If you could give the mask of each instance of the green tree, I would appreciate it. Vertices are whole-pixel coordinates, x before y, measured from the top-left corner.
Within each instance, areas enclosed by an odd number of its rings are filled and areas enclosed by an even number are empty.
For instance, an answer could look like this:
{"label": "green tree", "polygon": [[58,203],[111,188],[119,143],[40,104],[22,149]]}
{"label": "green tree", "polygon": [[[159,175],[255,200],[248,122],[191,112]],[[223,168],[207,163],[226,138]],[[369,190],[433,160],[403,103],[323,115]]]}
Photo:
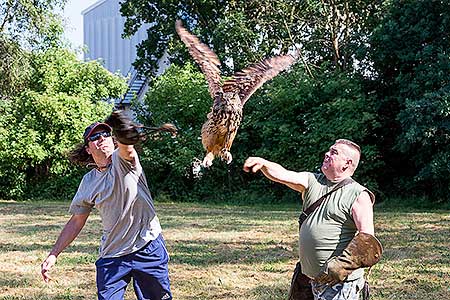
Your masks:
{"label": "green tree", "polygon": [[61,16],[55,11],[62,10],[67,0],[0,0],[0,35],[18,43],[29,50],[35,47],[41,48],[58,40],[62,32]]}
{"label": "green tree", "polygon": [[449,199],[450,184],[449,175],[449,113],[450,55],[449,57],[450,39],[448,28],[450,21],[450,3],[446,1],[405,1],[395,0],[370,40],[372,50],[369,54],[374,64],[375,81],[372,86],[377,92],[379,113],[381,125],[378,135],[380,145],[387,168],[380,179],[383,185],[390,187],[394,193],[401,193],[438,196],[438,199]]}
{"label": "green tree", "polygon": [[[146,1],[138,0],[127,0],[122,3],[121,12],[127,19],[125,24],[124,35],[131,36],[144,24],[149,24],[148,39],[140,44],[138,48],[136,66],[145,73],[149,74],[155,69],[157,60],[161,57],[165,51],[169,51],[175,61],[185,61],[189,56],[185,48],[178,39],[174,27],[176,19],[180,18],[185,21],[185,25],[197,35],[216,52],[222,61],[232,61],[238,69],[249,62],[260,60],[262,56],[270,55],[273,45],[266,45],[274,42],[266,39],[270,32],[263,27],[259,28],[260,32],[255,31],[253,22],[259,15],[269,13],[260,9],[263,5],[253,1],[248,1],[241,7],[234,1],[216,1],[206,0],[181,2],[161,1],[155,1],[149,6]],[[276,38],[276,49],[280,46],[284,51],[287,47],[280,38]],[[295,1],[289,1],[292,5]],[[291,46],[292,41],[288,40]],[[265,39],[261,38],[265,34]]]}
{"label": "green tree", "polygon": [[319,66],[323,63],[332,62],[332,66],[341,70],[345,70],[352,71],[354,68],[366,70],[366,57],[359,54],[364,51],[367,41],[373,30],[379,23],[379,18],[383,15],[386,5],[389,1],[379,0],[374,1],[368,0],[327,0],[323,1],[301,1],[307,3],[305,13],[308,17],[304,31],[306,32],[305,36],[301,41],[309,63]]}
{"label": "green tree", "polygon": [[21,49],[19,44],[1,35],[0,36],[0,99],[4,100],[9,99],[14,95],[16,95],[24,89],[28,83],[29,78],[31,71],[29,60],[30,53]]}
{"label": "green tree", "polygon": [[54,47],[62,45],[62,37],[63,29],[61,17],[56,11],[61,11],[67,0],[0,0],[0,95],[1,99],[6,99],[17,95],[26,88],[29,81],[29,77],[32,71],[30,66],[31,52],[36,51],[42,51],[50,47]]}
{"label": "green tree", "polygon": [[[325,65],[311,77],[301,67],[297,66],[290,72],[278,77],[270,84],[249,101],[244,110],[244,120],[241,131],[236,140],[239,145],[239,151],[245,156],[261,156],[280,163],[293,170],[319,171],[324,154],[335,140],[339,138],[347,138],[359,144],[363,150],[361,163],[355,176],[358,181],[380,194],[380,190],[373,174],[381,170],[383,166],[379,159],[379,152],[377,148],[376,141],[371,138],[372,132],[378,128],[373,98],[366,95],[363,90],[362,78],[355,76],[350,76],[346,73],[338,70],[328,71],[330,67]],[[282,193],[276,197],[286,197]],[[265,182],[265,186],[273,184]]]}
{"label": "green tree", "polygon": [[127,18],[124,31],[124,36],[132,36],[143,24],[148,24],[148,38],[138,46],[138,58],[135,64],[143,73],[150,74],[155,70],[157,60],[168,50],[173,62],[184,62],[189,56],[184,46],[179,41],[174,29],[175,19],[182,19],[186,27],[212,48],[223,62],[228,62],[223,67],[225,74],[229,74],[263,58],[281,52],[286,52],[295,46],[300,49],[305,67],[312,63],[319,66],[324,62],[332,61],[335,67],[343,69],[352,69],[358,52],[367,40],[367,36],[375,25],[385,1],[359,0],[297,1],[293,0],[285,1],[254,0],[244,1],[220,1],[202,0],[182,2],[164,1],[153,1],[150,6],[146,0],[127,0],[122,2],[121,13]]}
{"label": "green tree", "polygon": [[[155,80],[149,92],[144,100],[144,104],[137,109],[137,113],[142,123],[148,125],[159,125],[165,122],[173,122],[180,131],[175,139],[165,134],[149,138],[144,145],[144,154],[141,159],[150,183],[155,193],[165,192],[182,197],[192,192],[193,186],[195,163],[199,161],[204,153],[200,139],[200,130],[212,102],[209,95],[206,80],[202,74],[195,71],[191,64],[187,64],[183,68],[173,65],[161,76]],[[148,115],[148,107],[152,107],[152,113]]]}
{"label": "green tree", "polygon": [[[217,53],[223,63],[222,70],[225,76],[267,56],[286,51],[295,44],[301,53],[301,62],[295,66],[293,72],[278,76],[273,83],[264,85],[251,99],[244,109],[244,120],[232,149],[234,161],[231,165],[202,170],[203,177],[191,173],[193,160],[202,158],[201,143],[191,144],[200,136],[201,123],[193,127],[184,124],[188,108],[198,113],[198,108],[202,107],[202,124],[211,102],[207,94],[206,81],[202,82],[204,97],[208,104],[193,102],[195,98],[184,86],[197,86],[191,77],[197,72],[189,70],[188,74],[168,73],[154,82],[145,109],[156,115],[169,116],[182,127],[197,128],[197,134],[186,139],[171,140],[172,148],[159,140],[146,151],[150,163],[147,167],[163,170],[159,176],[153,178],[157,189],[179,196],[182,192],[202,198],[215,197],[227,198],[230,193],[238,193],[254,199],[266,196],[272,199],[280,199],[287,197],[283,189],[271,188],[272,194],[267,192],[268,181],[251,179],[241,171],[243,160],[249,155],[260,155],[280,162],[294,169],[315,170],[328,146],[338,137],[350,138],[361,144],[364,150],[364,159],[357,176],[376,190],[378,184],[369,175],[383,166],[378,159],[379,153],[372,135],[378,124],[375,120],[373,97],[364,94],[364,82],[358,72],[364,73],[370,65],[364,52],[368,37],[377,24],[377,19],[384,8],[385,1],[264,1],[189,1],[184,3],[161,1],[156,1],[149,5],[140,0],[123,1],[121,12],[126,18],[125,35],[131,35],[145,23],[149,24],[149,38],[139,46],[136,65],[144,72],[151,73],[158,58],[167,50],[173,63],[183,64],[190,59],[185,47],[178,39],[174,29],[175,18],[182,19],[186,27]],[[174,163],[167,158],[181,149],[189,155],[174,155],[185,158]],[[167,99],[167,95],[176,95],[172,101]],[[157,164],[164,160],[164,169]],[[166,175],[171,174],[171,183]]]}
{"label": "green tree", "polygon": [[113,98],[122,95],[126,88],[123,78],[111,74],[96,62],[85,63],[78,61],[75,55],[68,50],[60,49],[51,49],[33,56],[33,72],[31,76],[32,80],[27,88],[17,96],[8,101],[2,101],[0,108],[0,175],[1,197],[22,197],[27,190],[31,196],[39,194],[44,195],[46,189],[58,188],[54,196],[62,197],[74,191],[75,187],[70,188],[72,176],[77,169],[69,165],[66,155],[68,150],[82,140],[82,133],[85,127],[90,123],[105,117],[112,110],[112,105],[100,99]]}

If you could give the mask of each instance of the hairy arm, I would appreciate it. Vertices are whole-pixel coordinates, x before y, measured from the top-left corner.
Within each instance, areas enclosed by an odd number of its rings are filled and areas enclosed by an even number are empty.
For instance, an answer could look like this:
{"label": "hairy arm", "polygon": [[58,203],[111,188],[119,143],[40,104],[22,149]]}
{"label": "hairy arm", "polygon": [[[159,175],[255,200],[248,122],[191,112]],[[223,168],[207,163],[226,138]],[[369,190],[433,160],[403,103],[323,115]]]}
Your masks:
{"label": "hairy arm", "polygon": [[308,176],[306,172],[296,172],[288,170],[278,164],[264,159],[259,157],[249,157],[245,162],[243,167],[244,171],[256,173],[256,172],[260,171],[268,178],[273,181],[281,183],[286,185],[292,189],[297,191],[302,192],[308,187]]}
{"label": "hairy arm", "polygon": [[44,282],[48,283],[51,278],[48,273],[55,263],[58,256],[78,235],[85,224],[89,214],[83,214],[81,215],[73,215],[66,224],[60,234],[52,249],[47,257],[41,265],[41,272]]}
{"label": "hairy arm", "polygon": [[373,204],[371,199],[368,193],[364,191],[358,197],[353,204],[352,209],[352,215],[356,226],[359,232],[362,232],[374,235],[373,211]]}

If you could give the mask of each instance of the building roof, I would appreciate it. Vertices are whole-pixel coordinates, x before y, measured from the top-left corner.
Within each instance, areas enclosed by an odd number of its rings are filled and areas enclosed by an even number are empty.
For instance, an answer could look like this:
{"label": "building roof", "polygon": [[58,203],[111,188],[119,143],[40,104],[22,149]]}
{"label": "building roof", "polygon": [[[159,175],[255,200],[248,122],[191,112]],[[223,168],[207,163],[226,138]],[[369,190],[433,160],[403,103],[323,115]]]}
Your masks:
{"label": "building roof", "polygon": [[81,14],[84,15],[86,14],[95,8],[107,1],[109,0],[100,0],[96,2],[87,8],[82,11]]}

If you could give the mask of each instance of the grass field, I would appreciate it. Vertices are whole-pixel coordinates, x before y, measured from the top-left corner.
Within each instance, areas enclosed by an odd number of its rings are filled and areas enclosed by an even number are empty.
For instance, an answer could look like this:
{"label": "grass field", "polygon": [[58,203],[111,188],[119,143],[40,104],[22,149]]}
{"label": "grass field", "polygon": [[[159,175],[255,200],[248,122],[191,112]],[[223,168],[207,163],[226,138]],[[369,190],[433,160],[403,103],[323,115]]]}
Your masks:
{"label": "grass field", "polygon": [[[174,299],[218,299],[225,300],[248,299],[253,300],[286,299],[291,274],[297,258],[297,212],[299,208],[294,206],[211,206],[187,203],[155,203],[163,228],[168,250],[171,256],[170,269],[172,288]],[[26,202],[0,201],[0,300],[37,299],[96,299],[94,263],[97,257],[97,249],[101,232],[99,215],[91,215],[85,228],[75,242],[61,254],[52,274],[56,280],[47,285],[40,278],[40,264],[47,254],[68,217],[67,211],[68,203],[56,202]],[[373,300],[402,299],[419,299],[423,300],[450,299],[450,211],[384,211],[375,207],[376,231],[385,248],[383,259],[373,268],[370,278]],[[130,285],[125,299],[135,299]]]}

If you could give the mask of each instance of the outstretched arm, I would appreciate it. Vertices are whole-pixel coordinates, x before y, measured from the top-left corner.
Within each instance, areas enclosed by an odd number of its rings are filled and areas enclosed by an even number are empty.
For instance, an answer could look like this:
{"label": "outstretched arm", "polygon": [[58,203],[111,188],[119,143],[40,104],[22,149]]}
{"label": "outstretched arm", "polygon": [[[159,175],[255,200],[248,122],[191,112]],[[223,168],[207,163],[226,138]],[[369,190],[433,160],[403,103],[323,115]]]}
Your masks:
{"label": "outstretched arm", "polygon": [[80,215],[73,215],[67,223],[61,232],[55,244],[47,257],[41,265],[41,272],[44,282],[48,283],[51,278],[48,273],[55,263],[59,254],[77,237],[81,230],[84,226],[89,214],[84,214]]}
{"label": "outstretched arm", "polygon": [[259,157],[249,157],[245,162],[243,168],[247,172],[251,172],[255,173],[260,170],[266,177],[273,181],[281,183],[286,185],[292,189],[297,191],[302,192],[308,187],[308,176],[306,172],[296,172],[288,170],[278,164],[264,159]]}

